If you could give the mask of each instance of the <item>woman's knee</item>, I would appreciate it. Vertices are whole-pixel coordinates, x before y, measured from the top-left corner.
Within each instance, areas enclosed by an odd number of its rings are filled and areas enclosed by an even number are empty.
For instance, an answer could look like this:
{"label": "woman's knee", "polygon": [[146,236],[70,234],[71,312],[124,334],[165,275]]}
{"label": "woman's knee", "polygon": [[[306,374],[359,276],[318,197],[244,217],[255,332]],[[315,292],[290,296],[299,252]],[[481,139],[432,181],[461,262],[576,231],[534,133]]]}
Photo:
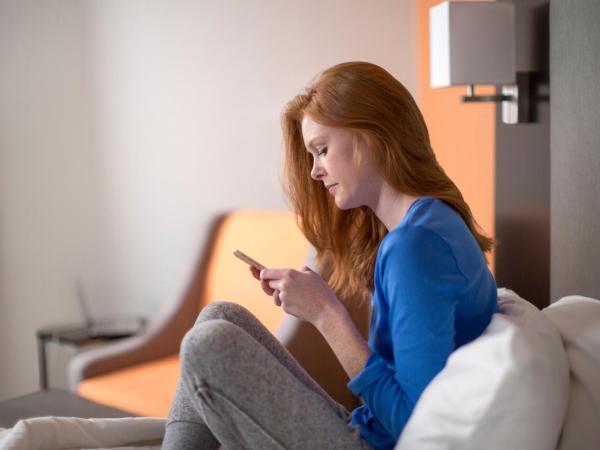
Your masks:
{"label": "woman's knee", "polygon": [[244,307],[236,303],[228,301],[213,301],[204,307],[197,318],[196,325],[204,321],[219,319],[226,320],[230,322],[236,323],[236,320],[244,316],[251,315],[251,313]]}
{"label": "woman's knee", "polygon": [[229,321],[220,319],[214,319],[212,320],[199,322],[190,329],[183,338],[180,351],[180,357],[184,360],[199,362],[209,361],[215,358],[221,357],[227,350],[237,346],[237,342],[244,337],[241,335],[244,333],[241,329]]}

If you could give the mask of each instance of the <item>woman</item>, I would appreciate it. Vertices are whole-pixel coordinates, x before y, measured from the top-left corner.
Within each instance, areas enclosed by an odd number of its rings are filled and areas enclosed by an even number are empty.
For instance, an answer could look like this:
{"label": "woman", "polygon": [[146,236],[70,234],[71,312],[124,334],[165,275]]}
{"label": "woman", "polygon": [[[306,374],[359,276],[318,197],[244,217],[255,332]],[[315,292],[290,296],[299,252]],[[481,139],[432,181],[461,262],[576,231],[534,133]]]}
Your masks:
{"label": "woman", "polygon": [[[305,267],[299,271],[287,268],[250,269],[268,295],[288,313],[311,323],[322,333],[351,379],[347,387],[365,403],[350,413],[329,397],[260,323],[243,308],[227,302],[213,303],[204,309],[182,343],[182,374],[170,414],[163,449],[216,448],[287,449],[393,448],[421,393],[443,366],[452,351],[483,333],[497,307],[496,286],[483,255],[493,247],[493,240],[481,234],[461,194],[436,161],[422,115],[409,92],[384,69],[369,63],[353,62],[336,65],[322,72],[303,92],[286,105],[282,119],[286,158],[286,189],[303,232],[316,249],[320,275]],[[363,299],[371,294],[372,316],[368,343],[358,333],[341,300]]]}

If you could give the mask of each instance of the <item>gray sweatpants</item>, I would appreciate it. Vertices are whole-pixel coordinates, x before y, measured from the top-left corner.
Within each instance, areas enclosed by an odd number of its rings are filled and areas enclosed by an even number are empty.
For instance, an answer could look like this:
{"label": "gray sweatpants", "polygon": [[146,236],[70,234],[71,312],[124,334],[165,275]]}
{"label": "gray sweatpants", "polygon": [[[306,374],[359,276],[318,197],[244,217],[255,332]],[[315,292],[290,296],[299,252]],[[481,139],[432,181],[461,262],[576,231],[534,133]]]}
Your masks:
{"label": "gray sweatpants", "polygon": [[350,414],[343,406],[336,402],[318,385],[269,331],[248,311],[237,304],[226,302],[213,302],[203,309],[194,326],[183,339],[181,349],[181,373],[173,403],[170,410],[162,450],[213,449],[220,448],[233,449],[373,449],[361,436],[357,428],[349,428],[348,423]]}

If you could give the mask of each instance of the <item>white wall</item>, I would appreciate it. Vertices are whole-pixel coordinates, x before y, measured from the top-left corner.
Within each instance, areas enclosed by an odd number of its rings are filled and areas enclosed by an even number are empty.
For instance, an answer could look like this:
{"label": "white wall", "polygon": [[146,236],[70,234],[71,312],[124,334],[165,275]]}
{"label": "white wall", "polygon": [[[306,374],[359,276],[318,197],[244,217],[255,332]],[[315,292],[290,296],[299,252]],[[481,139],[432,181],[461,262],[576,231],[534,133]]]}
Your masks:
{"label": "white wall", "polygon": [[75,287],[78,279],[83,285],[94,317],[140,314],[153,318],[182,292],[203,243],[208,224],[218,212],[237,207],[287,208],[279,184],[282,152],[279,116],[284,103],[299,91],[318,71],[336,63],[351,60],[364,60],[380,64],[416,92],[414,0],[309,0],[302,2],[275,0],[184,1],[0,1],[0,400],[36,390],[38,385],[35,330],[41,326],[80,320]]}

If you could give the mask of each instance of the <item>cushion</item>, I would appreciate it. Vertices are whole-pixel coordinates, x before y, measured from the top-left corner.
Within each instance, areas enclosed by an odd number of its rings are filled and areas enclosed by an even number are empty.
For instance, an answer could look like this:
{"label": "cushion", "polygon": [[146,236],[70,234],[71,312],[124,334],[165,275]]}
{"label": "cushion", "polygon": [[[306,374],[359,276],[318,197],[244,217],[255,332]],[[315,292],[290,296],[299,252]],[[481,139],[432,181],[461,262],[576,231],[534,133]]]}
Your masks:
{"label": "cushion", "polygon": [[567,405],[569,385],[569,372],[567,356],[557,330],[541,311],[510,290],[498,289],[499,309],[482,335],[470,343],[461,347],[451,354],[444,369],[435,377],[422,394],[396,446],[395,450],[414,449],[510,449],[546,450],[556,448]]}
{"label": "cushion", "polygon": [[561,299],[543,310],[544,314],[553,322],[561,334],[570,365],[570,392],[566,416],[558,448],[562,450],[579,449],[595,449],[600,448],[600,300],[578,296],[569,296]]}

